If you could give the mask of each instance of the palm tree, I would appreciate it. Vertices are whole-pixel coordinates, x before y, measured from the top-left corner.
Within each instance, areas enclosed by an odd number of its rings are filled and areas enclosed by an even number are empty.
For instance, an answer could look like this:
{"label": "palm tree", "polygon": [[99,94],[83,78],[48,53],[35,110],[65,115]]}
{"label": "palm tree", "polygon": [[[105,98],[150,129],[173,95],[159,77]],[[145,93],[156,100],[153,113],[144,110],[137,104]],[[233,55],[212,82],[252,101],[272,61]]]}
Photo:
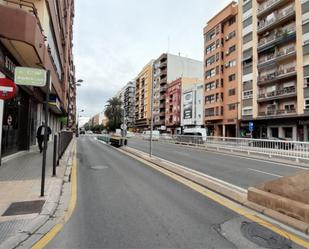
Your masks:
{"label": "palm tree", "polygon": [[108,125],[108,130],[113,131],[114,131],[118,128],[120,128],[122,115],[122,103],[121,99],[117,97],[110,98],[107,102],[106,108],[104,113],[107,118],[108,118],[108,122],[107,127]]}

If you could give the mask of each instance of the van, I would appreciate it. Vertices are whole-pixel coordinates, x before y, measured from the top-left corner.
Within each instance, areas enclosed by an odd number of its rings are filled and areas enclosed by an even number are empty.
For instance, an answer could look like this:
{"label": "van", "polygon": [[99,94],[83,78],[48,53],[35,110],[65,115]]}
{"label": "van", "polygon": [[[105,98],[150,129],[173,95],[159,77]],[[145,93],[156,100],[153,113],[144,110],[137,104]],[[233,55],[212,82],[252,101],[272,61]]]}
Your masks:
{"label": "van", "polygon": [[[158,130],[153,130],[152,133],[152,140],[158,141],[160,137],[160,134]],[[151,131],[147,130],[148,131],[143,131],[142,135],[143,139],[150,140],[150,135]]]}
{"label": "van", "polygon": [[205,143],[207,139],[207,129],[205,128],[187,128],[183,130],[183,134],[182,135],[192,136],[196,136],[201,137],[201,140]]}

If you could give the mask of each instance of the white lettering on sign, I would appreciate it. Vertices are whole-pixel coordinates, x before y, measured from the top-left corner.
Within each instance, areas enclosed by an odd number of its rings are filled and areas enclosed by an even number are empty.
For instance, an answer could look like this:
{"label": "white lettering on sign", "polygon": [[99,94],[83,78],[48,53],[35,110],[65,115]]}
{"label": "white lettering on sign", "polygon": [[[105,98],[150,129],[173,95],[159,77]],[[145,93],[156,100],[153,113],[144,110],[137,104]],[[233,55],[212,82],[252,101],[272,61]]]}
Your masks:
{"label": "white lettering on sign", "polygon": [[7,92],[13,92],[13,87],[10,87],[0,86],[0,91]]}

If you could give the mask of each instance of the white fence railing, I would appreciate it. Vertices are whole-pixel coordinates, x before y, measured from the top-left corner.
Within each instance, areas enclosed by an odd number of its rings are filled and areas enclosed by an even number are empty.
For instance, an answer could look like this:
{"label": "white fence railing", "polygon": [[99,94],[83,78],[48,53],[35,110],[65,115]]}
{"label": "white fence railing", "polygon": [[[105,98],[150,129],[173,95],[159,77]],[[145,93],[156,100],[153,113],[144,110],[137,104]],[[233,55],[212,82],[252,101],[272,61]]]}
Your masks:
{"label": "white fence railing", "polygon": [[[219,150],[225,150],[243,152],[248,154],[253,153],[260,154],[264,154],[270,157],[274,156],[279,157],[288,158],[292,158],[297,161],[300,159],[309,160],[309,142],[304,142],[292,141],[276,139],[257,139],[245,138],[223,137],[218,137],[210,136],[204,137],[196,135],[162,135],[158,136],[153,136],[153,141],[156,141],[164,143],[182,144],[186,145],[195,146],[203,148],[211,148]],[[134,134],[134,137],[142,139],[149,140],[149,135]]]}

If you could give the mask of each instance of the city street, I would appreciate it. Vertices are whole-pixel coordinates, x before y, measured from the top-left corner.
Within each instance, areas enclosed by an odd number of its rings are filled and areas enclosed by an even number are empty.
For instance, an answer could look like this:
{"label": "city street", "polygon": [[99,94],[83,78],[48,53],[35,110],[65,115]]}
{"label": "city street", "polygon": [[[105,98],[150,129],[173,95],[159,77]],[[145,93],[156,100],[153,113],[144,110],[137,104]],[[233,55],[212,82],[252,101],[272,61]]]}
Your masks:
{"label": "city street", "polygon": [[[232,184],[245,188],[283,176],[290,175],[305,169],[295,166],[253,159],[249,159],[242,157],[230,155],[214,152],[204,151],[197,149],[174,144],[164,143],[153,141],[153,155],[178,164],[191,168]],[[149,153],[149,141],[138,138],[130,138],[127,146]]]}
{"label": "city street", "polygon": [[[48,244],[47,248],[261,248],[247,240],[240,231],[240,226],[246,222],[251,222],[244,218],[193,190],[146,165],[117,151],[113,148],[97,141],[91,136],[80,136],[78,143],[78,185],[77,204],[72,216],[55,238]],[[289,244],[295,248],[300,248],[293,244]],[[259,226],[263,231],[267,229]]]}

